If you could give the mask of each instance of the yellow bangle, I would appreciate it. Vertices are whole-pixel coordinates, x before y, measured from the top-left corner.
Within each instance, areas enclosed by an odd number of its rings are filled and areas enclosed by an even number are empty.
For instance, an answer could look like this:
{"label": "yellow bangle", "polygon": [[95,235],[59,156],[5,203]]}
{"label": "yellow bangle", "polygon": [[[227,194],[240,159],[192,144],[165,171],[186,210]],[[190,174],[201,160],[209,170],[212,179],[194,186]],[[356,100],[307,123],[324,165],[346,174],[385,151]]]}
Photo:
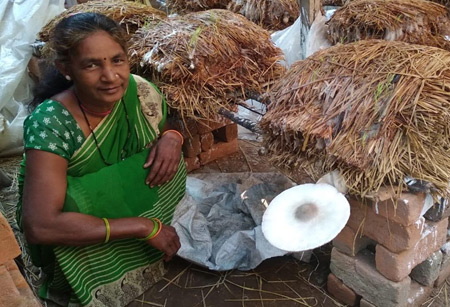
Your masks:
{"label": "yellow bangle", "polygon": [[149,240],[153,239],[159,235],[162,229],[162,223],[159,219],[155,219],[158,221],[159,227],[158,231],[153,236],[148,239]]}
{"label": "yellow bangle", "polygon": [[107,218],[103,218],[104,224],[105,222],[106,230],[106,235],[104,243],[108,243],[110,238],[110,226],[109,222]]}
{"label": "yellow bangle", "polygon": [[170,132],[174,132],[175,133],[179,136],[181,140],[181,142],[182,146],[184,142],[184,138],[181,133],[176,130],[168,130],[164,132],[163,132],[162,136],[164,136],[166,134]]}
{"label": "yellow bangle", "polygon": [[162,224],[160,220],[156,218],[148,218],[153,222],[154,226],[154,227],[150,234],[143,238],[138,238],[138,240],[143,241],[147,241],[151,239],[152,239],[158,235],[161,230],[162,226]]}

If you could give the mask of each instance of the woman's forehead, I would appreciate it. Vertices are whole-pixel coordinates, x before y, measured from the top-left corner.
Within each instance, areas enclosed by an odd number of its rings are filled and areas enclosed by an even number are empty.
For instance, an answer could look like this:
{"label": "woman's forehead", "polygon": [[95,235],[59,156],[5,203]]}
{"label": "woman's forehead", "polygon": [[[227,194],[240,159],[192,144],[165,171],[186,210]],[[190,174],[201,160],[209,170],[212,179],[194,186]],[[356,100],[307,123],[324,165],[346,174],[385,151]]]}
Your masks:
{"label": "woman's forehead", "polygon": [[120,44],[110,35],[104,31],[96,31],[81,41],[78,45],[75,52],[74,56],[79,59],[88,58],[98,59],[111,58],[121,54],[124,54],[125,52]]}

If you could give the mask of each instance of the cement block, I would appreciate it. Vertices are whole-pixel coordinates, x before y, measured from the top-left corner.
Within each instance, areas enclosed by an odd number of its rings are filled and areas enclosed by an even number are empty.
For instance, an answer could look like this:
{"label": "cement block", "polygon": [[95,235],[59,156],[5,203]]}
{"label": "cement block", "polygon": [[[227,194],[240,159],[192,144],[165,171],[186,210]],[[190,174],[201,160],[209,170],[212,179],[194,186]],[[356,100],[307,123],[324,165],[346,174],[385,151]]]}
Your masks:
{"label": "cement block", "polygon": [[367,250],[363,250],[354,257],[351,257],[340,252],[335,248],[332,249],[330,268],[333,274],[341,280],[349,287],[366,300],[380,307],[397,307],[406,305],[410,289],[411,280],[408,276],[399,282],[390,281],[378,272],[375,267],[375,255]]}
{"label": "cement block", "polygon": [[442,260],[443,256],[442,257],[442,253],[439,249],[438,251],[434,253],[424,261],[416,266],[411,272],[410,277],[422,285],[431,287],[433,285],[439,274]]}

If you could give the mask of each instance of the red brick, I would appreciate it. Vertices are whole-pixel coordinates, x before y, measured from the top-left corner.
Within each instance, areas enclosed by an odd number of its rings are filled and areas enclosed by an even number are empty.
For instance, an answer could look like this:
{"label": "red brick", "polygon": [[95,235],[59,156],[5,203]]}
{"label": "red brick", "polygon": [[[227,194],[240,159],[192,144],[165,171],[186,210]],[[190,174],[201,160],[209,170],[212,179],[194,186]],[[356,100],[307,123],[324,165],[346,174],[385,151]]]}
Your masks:
{"label": "red brick", "polygon": [[237,124],[231,124],[218,129],[214,131],[213,132],[216,140],[224,142],[229,142],[235,139],[237,139],[238,135],[238,129]]}
{"label": "red brick", "polygon": [[361,298],[362,297],[355,293],[352,289],[347,286],[333,274],[331,272],[328,276],[327,287],[328,292],[333,296],[340,302],[345,304],[349,306],[357,306]]}
{"label": "red brick", "polygon": [[201,150],[203,151],[207,151],[212,148],[212,147],[214,143],[214,137],[212,132],[208,132],[208,133],[200,135]]}
{"label": "red brick", "polygon": [[21,251],[13,233],[7,221],[0,212],[0,265],[4,264],[9,260],[13,259],[21,254]]}
{"label": "red brick", "polygon": [[191,158],[184,158],[184,160],[187,172],[190,172],[196,169],[200,168],[200,162],[199,157],[193,157]]}
{"label": "red brick", "polygon": [[170,125],[171,129],[174,129],[178,131],[182,134],[185,139],[190,138],[195,135],[198,134],[198,130],[197,123],[194,119],[190,118],[187,118],[183,119],[171,119],[170,121]]}
{"label": "red brick", "polygon": [[364,249],[374,241],[366,237],[356,233],[352,228],[346,226],[337,236],[333,241],[333,246],[337,248],[340,251],[346,254],[351,256],[355,256],[358,252]]}
{"label": "red brick", "polygon": [[14,282],[14,283],[18,289],[23,288],[29,288],[28,284],[23,277],[16,264],[14,260],[11,260],[6,263],[5,262],[5,266],[8,271]]}
{"label": "red brick", "polygon": [[200,139],[199,135],[195,135],[191,138],[188,138],[184,140],[183,147],[182,149],[185,157],[190,158],[192,158],[198,156],[201,152],[201,148]]}
{"label": "red brick", "polygon": [[347,225],[353,229],[362,231],[362,234],[372,239],[386,247],[391,251],[397,253],[411,248],[421,239],[421,230],[426,219],[421,218],[415,223],[408,226],[405,226],[379,215],[375,214],[370,205],[362,203],[354,198],[350,198],[349,202],[351,206],[351,214]]}
{"label": "red brick", "polygon": [[414,281],[411,281],[411,285],[409,295],[407,301],[407,307],[413,307],[422,306],[422,305],[428,298],[431,294],[433,290],[433,288],[424,286]]}
{"label": "red brick", "polygon": [[200,134],[204,134],[220,128],[233,123],[233,122],[226,118],[222,116],[218,115],[215,119],[207,120],[202,119],[198,121],[197,120],[198,133]]}
{"label": "red brick", "polygon": [[413,224],[421,217],[421,212],[425,201],[426,193],[419,193],[415,194],[411,193],[402,193],[398,196],[396,190],[391,187],[381,187],[377,194],[377,200],[372,202],[372,208],[375,213],[387,218],[400,224],[406,226]]}
{"label": "red brick", "polygon": [[206,152],[202,152],[200,155],[200,161],[201,165],[204,165],[219,158],[221,158],[229,155],[233,153],[238,151],[238,141],[236,138],[236,140],[229,142],[225,143],[221,142],[214,144],[212,148],[208,151]]}
{"label": "red brick", "polygon": [[398,253],[394,253],[379,244],[376,247],[375,261],[377,270],[385,277],[393,281],[400,281],[410,274],[413,268],[418,264],[422,262],[439,249],[445,243],[447,234],[446,230],[448,225],[448,220],[446,219],[436,223],[427,222],[424,227],[422,237],[414,247],[405,251]]}
{"label": "red brick", "polygon": [[9,273],[11,278],[20,294],[21,304],[20,306],[33,307],[39,307],[40,305],[38,302],[31,289],[18,268],[14,260],[11,260],[5,264],[5,266]]}
{"label": "red brick", "polygon": [[5,266],[1,265],[0,268],[0,306],[20,306],[22,301],[20,294],[14,283],[10,275]]}

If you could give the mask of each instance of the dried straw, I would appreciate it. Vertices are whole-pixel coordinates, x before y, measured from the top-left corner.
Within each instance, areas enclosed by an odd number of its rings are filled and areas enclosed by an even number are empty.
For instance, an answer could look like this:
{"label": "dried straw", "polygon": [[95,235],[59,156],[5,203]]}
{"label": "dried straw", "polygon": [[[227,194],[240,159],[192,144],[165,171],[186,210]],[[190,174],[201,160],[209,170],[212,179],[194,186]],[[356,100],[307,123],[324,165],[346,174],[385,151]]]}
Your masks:
{"label": "dried straw", "polygon": [[206,10],[213,9],[225,9],[230,0],[167,0],[166,3],[170,10],[179,13],[187,13]]}
{"label": "dried straw", "polygon": [[367,39],[379,39],[404,41],[410,43],[432,46],[442,48],[450,51],[450,42],[444,37],[450,34],[449,21],[446,8],[439,4],[424,0],[356,0],[348,3],[341,8],[337,10],[328,23],[328,38],[333,44],[342,43],[347,43]]}
{"label": "dried straw", "polygon": [[136,2],[120,0],[95,0],[73,6],[51,20],[42,30],[39,34],[39,39],[47,43],[54,28],[61,20],[70,15],[83,12],[92,12],[104,14],[119,23],[126,30],[129,35],[133,34],[137,29],[149,23],[155,22],[156,23],[167,18],[166,17],[165,13],[150,6]]}
{"label": "dried straw", "polygon": [[322,6],[342,6],[346,3],[352,0],[322,0]]}
{"label": "dried straw", "polygon": [[[352,0],[322,0],[322,5],[325,6],[327,5],[332,6],[342,6],[351,1],[354,1]],[[442,5],[449,7],[450,5],[450,0],[429,0],[429,1],[441,4]]]}
{"label": "dried straw", "polygon": [[450,0],[430,0],[430,1],[441,4],[442,5],[447,7],[448,9],[450,6]]}
{"label": "dried straw", "polygon": [[232,11],[243,15],[250,20],[263,27],[270,30],[278,30],[283,29],[293,24],[300,14],[300,8],[297,0],[231,0],[227,8]]}
{"label": "dried straw", "polygon": [[212,118],[218,113],[219,108],[223,107],[229,109],[231,104],[238,99],[244,97],[247,92],[263,93],[267,87],[285,73],[285,68],[279,62],[282,58],[282,51],[273,45],[268,32],[240,15],[224,10],[210,10],[174,17],[153,27],[145,27],[137,31],[132,38],[132,44],[130,48],[130,63],[134,70],[147,77],[157,84],[166,96],[169,105],[180,112],[182,116]]}
{"label": "dried straw", "polygon": [[351,193],[365,197],[376,191],[383,185],[401,185],[406,175],[432,183],[434,187],[433,192],[446,196],[450,174],[450,157],[448,153],[450,141],[450,52],[438,48],[397,42],[371,40],[336,46],[318,52],[306,59],[293,65],[284,78],[274,85],[268,96],[271,103],[260,124],[265,134],[264,141],[272,162],[293,167],[318,166],[311,175],[316,179],[324,173],[337,168],[342,174]]}

